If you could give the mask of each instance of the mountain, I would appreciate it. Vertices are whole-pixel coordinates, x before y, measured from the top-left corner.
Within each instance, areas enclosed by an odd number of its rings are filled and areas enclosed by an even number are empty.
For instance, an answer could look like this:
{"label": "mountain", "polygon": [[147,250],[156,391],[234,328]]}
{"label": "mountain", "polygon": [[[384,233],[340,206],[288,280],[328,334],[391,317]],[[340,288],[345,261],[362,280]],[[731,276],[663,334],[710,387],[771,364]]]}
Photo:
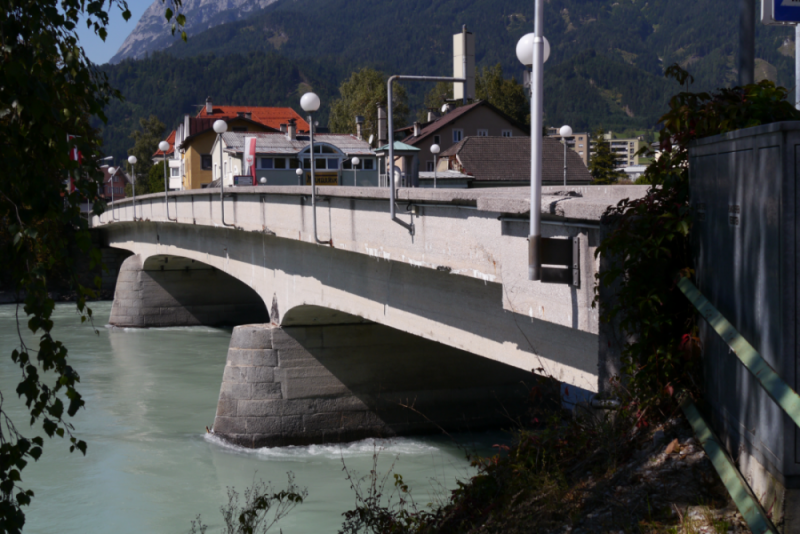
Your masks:
{"label": "mountain", "polygon": [[[532,29],[533,2],[526,0],[278,0],[244,18],[216,26],[191,36],[187,42],[169,43],[159,61],[146,60],[142,66],[128,60],[104,68],[118,84],[128,101],[108,116],[127,125],[136,124],[135,118],[157,109],[160,119],[170,126],[210,94],[216,102],[298,106],[298,83],[314,88],[324,100],[319,121],[324,124],[328,103],[337,96],[336,88],[354,71],[367,65],[390,74],[447,75],[452,74],[452,36],[465,25],[475,35],[477,68],[502,65],[505,76],[521,79],[522,69],[515,56],[516,41]],[[678,62],[696,78],[689,90],[704,91],[736,83],[735,54],[738,44],[738,5],[726,0],[551,0],[545,4],[545,29],[553,51],[545,67],[545,112],[547,125],[570,124],[575,131],[603,129],[629,133],[653,130],[671,95],[683,89],[662,76],[665,67]],[[788,27],[758,26],[757,31],[757,77],[769,78],[786,87],[794,87],[794,31]],[[255,73],[266,84],[260,89],[239,74],[251,64],[274,64],[297,73],[297,78],[273,88],[270,79]],[[430,85],[409,81],[406,85],[413,117]],[[174,106],[164,107],[142,88],[192,96],[168,96]],[[107,141],[121,147],[112,130],[120,127],[110,124],[105,133]],[[176,72],[190,72],[191,83],[175,81]],[[176,86],[160,85],[171,79]],[[279,93],[279,101],[268,100]]]}
{"label": "mountain", "polygon": [[[141,17],[131,34],[127,37],[115,55],[111,58],[110,63],[117,63],[128,58],[138,59],[144,57],[149,53],[163,49],[176,41],[181,41],[180,32],[176,31],[176,36],[171,35],[171,24],[166,21],[164,14],[166,8],[163,0],[155,0]],[[186,16],[185,30],[188,37],[218,25],[245,18],[277,1],[275,0],[184,0],[180,11]]]}

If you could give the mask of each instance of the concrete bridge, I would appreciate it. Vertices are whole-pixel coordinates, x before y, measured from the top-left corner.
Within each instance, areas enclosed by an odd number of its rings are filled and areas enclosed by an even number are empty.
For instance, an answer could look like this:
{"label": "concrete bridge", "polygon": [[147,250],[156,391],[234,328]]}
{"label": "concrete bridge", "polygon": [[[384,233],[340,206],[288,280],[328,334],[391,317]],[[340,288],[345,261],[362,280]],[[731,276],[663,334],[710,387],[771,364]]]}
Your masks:
{"label": "concrete bridge", "polygon": [[567,256],[548,269],[557,284],[527,281],[527,188],[455,190],[400,189],[397,194],[400,217],[414,224],[414,234],[390,220],[387,188],[318,187],[319,245],[313,235],[309,187],[238,187],[226,193],[223,219],[218,188],[169,193],[169,214],[163,193],[120,201],[93,222],[109,246],[133,252],[120,269],[110,323],[138,327],[236,323],[231,342],[214,427],[217,433],[247,446],[351,440],[366,436],[424,432],[434,428],[473,429],[495,426],[517,416],[536,373],[594,392],[603,388],[619,342],[603,332],[592,304],[600,261],[593,256],[601,235],[600,218],[606,207],[623,198],[643,196],[645,186],[545,188],[542,206],[544,237],[563,239]]}

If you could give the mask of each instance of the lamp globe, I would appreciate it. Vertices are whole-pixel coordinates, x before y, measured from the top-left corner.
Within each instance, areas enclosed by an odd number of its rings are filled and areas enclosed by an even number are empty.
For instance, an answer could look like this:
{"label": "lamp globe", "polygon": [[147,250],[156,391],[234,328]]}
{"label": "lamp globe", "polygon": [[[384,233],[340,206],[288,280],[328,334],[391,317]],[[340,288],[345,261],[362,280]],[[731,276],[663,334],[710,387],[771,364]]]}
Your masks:
{"label": "lamp globe", "polygon": [[[519,40],[516,47],[516,54],[519,61],[524,65],[530,67],[533,63],[533,49],[535,34],[533,33],[528,33]],[[544,37],[544,52],[543,63],[548,60],[550,53],[550,48],[549,41]]]}
{"label": "lamp globe", "polygon": [[296,169],[296,174],[297,176],[301,176],[303,174],[303,170],[301,168],[297,168],[299,169]]}
{"label": "lamp globe", "polygon": [[440,146],[437,144],[433,144],[430,148],[430,152],[433,154],[437,154],[440,153]]}
{"label": "lamp globe", "polygon": [[130,157],[129,155],[128,162],[129,164],[134,165],[136,164],[138,160],[137,160],[136,156],[132,155]]}
{"label": "lamp globe", "polygon": [[567,125],[565,125],[560,128],[559,132],[562,137],[568,137],[572,135],[573,131],[571,127]]}
{"label": "lamp globe", "polygon": [[351,162],[354,167],[359,165],[360,163],[360,159],[357,157],[353,157],[351,160]]}
{"label": "lamp globe", "polygon": [[222,120],[218,120],[214,122],[213,127],[214,131],[218,134],[221,134],[226,132],[228,127],[227,123]]}
{"label": "lamp globe", "polygon": [[307,112],[313,112],[318,110],[320,106],[320,100],[318,96],[313,92],[309,92],[304,94],[301,98],[300,104],[303,110]]}
{"label": "lamp globe", "polygon": [[158,146],[159,150],[163,152],[164,153],[166,153],[169,148],[169,143],[166,141],[161,141]]}

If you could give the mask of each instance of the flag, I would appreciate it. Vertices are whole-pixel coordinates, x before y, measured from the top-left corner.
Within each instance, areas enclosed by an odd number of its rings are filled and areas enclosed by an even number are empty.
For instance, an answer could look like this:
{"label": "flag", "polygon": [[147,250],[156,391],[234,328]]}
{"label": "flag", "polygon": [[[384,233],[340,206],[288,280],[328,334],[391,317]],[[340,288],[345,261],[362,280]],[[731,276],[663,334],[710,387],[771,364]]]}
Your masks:
{"label": "flag", "polygon": [[[82,163],[82,155],[78,149],[77,146],[73,146],[69,152],[69,158],[74,161],[77,161],[79,165]],[[74,177],[70,176],[69,181],[69,185],[68,192],[74,192],[75,188]],[[68,144],[71,140],[76,138],[76,136],[68,135]]]}
{"label": "flag", "polygon": [[252,175],[253,185],[257,185],[256,178],[256,137],[245,137],[244,150],[244,160],[245,164],[244,175]]}

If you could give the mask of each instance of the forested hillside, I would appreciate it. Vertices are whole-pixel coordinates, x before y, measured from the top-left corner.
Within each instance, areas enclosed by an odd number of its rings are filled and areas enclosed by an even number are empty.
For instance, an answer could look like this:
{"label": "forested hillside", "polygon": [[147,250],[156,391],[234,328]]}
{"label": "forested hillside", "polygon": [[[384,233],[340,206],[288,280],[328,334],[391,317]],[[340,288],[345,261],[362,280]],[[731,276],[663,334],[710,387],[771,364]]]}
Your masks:
{"label": "forested hillside", "polygon": [[[281,0],[247,19],[215,27],[165,50],[175,58],[151,57],[144,61],[104,67],[129,100],[122,106],[113,106],[112,121],[122,114],[125,124],[112,124],[105,137],[117,151],[119,134],[142,114],[154,112],[169,125],[210,94],[220,103],[297,106],[297,85],[304,80],[323,96],[322,119],[337,86],[353,71],[366,65],[388,73],[449,75],[452,71],[452,37],[465,23],[475,35],[477,67],[501,64],[506,75],[521,79],[522,69],[514,55],[517,39],[532,29],[533,2],[527,0]],[[547,125],[569,124],[582,131],[601,127],[614,130],[653,128],[668,99],[679,87],[663,78],[663,68],[678,61],[696,77],[695,90],[704,90],[736,83],[735,52],[738,39],[738,5],[726,0],[553,0],[545,4],[545,33],[553,49],[546,67],[545,113]],[[787,87],[794,86],[792,28],[757,26],[757,76],[770,78]],[[430,87],[410,82],[407,86],[412,116]],[[151,107],[162,96],[171,104]],[[172,96],[160,95],[155,89],[164,87]]]}

